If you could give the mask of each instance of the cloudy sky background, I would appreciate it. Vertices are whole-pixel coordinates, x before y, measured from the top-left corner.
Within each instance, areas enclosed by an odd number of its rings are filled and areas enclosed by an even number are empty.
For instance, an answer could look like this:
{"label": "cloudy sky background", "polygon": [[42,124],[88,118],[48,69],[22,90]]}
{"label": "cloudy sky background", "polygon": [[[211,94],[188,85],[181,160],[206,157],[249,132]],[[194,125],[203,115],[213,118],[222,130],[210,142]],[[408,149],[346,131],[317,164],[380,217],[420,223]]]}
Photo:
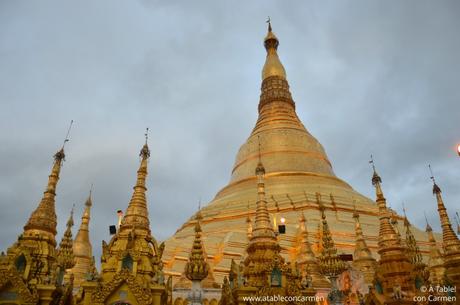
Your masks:
{"label": "cloudy sky background", "polygon": [[61,146],[70,120],[76,120],[57,192],[58,236],[59,241],[71,207],[75,203],[77,227],[90,186],[94,182],[91,234],[95,255],[99,255],[101,239],[109,240],[108,226],[116,222],[116,210],[126,208],[131,195],[146,127],[150,128],[151,159],[149,168],[148,195],[152,231],[159,240],[167,239],[196,210],[199,199],[207,203],[227,183],[237,150],[249,134],[256,121],[261,69],[266,55],[261,41],[266,33],[266,17],[271,16],[274,30],[280,40],[279,54],[286,69],[299,116],[308,129],[324,146],[337,174],[366,196],[374,197],[370,179],[369,154],[374,154],[387,199],[394,209],[402,211],[401,202],[405,202],[411,221],[419,227],[425,227],[424,210],[435,229],[440,230],[427,164],[432,164],[454,224],[454,211],[460,209],[460,158],[455,153],[455,144],[460,142],[460,92],[459,87],[460,55],[460,1],[288,1],[242,1],[238,3],[227,1],[76,1],[0,1],[0,249],[4,250],[13,243],[42,195],[55,151]]}

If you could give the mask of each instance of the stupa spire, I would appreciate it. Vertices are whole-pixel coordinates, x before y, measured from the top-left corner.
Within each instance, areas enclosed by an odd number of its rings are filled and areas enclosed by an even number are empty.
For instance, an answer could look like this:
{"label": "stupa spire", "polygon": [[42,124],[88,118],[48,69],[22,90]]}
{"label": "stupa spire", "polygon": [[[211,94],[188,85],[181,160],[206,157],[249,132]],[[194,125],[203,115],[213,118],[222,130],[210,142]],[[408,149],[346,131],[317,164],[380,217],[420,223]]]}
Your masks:
{"label": "stupa spire", "polygon": [[404,225],[406,233],[406,239],[405,237],[406,246],[408,250],[408,255],[414,267],[417,277],[416,279],[417,283],[421,285],[426,279],[428,279],[429,274],[427,273],[426,266],[423,262],[423,258],[421,252],[414,235],[411,229],[411,225],[407,217],[406,213],[406,209],[403,202],[404,220]]}
{"label": "stupa spire", "polygon": [[310,276],[312,281],[313,287],[318,288],[330,288],[330,283],[321,272],[321,269],[318,260],[315,255],[313,251],[310,243],[308,237],[309,234],[307,228],[306,219],[304,213],[301,213],[299,218],[300,240],[300,246],[299,253],[296,260],[299,268],[303,276]]}
{"label": "stupa spire", "polygon": [[[436,197],[439,216],[440,217],[441,225],[443,233],[443,240],[445,251],[460,251],[460,242],[452,227],[447,211],[444,204],[442,196],[442,192],[440,188],[437,184],[432,173],[431,178],[433,182],[433,193]],[[431,171],[431,165],[430,168]]]}
{"label": "stupa spire", "polygon": [[120,227],[120,230],[123,230],[127,228],[138,228],[150,231],[149,221],[146,197],[146,186],[147,168],[148,160],[150,156],[150,151],[148,145],[148,127],[145,134],[145,143],[142,148],[140,152],[140,156],[141,160],[139,168],[137,172],[137,179],[136,184],[133,188],[134,190],[131,199]]}
{"label": "stupa spire", "polygon": [[357,269],[361,271],[367,284],[371,284],[373,282],[375,273],[376,261],[373,257],[364,237],[360,221],[360,216],[357,210],[355,204],[354,209],[353,217],[355,221],[355,249],[353,257],[353,265],[357,267]]}
{"label": "stupa spire", "polygon": [[258,154],[259,161],[255,171],[255,174],[257,178],[257,197],[255,221],[255,226],[253,232],[253,237],[262,236],[266,236],[271,237],[275,240],[275,235],[272,227],[270,223],[270,218],[267,207],[267,202],[266,198],[264,177],[265,173],[265,169],[263,165],[261,160],[260,145],[260,138],[259,140],[259,156]]}
{"label": "stupa spire", "polygon": [[406,210],[403,203],[404,219],[404,225],[406,233],[406,246],[408,249],[410,254],[410,258],[413,264],[416,265],[421,264],[423,261],[422,255],[416,241],[414,234],[413,234],[411,229],[411,225],[407,217]]}
{"label": "stupa spire", "polygon": [[58,150],[54,156],[54,161],[44,194],[37,208],[31,215],[28,221],[24,227],[24,231],[38,230],[50,233],[55,236],[57,232],[56,231],[57,221],[55,209],[55,200],[57,184],[58,182],[62,164],[65,159],[64,147],[69,140],[69,136],[73,121],[72,119],[63,144],[60,150]]}
{"label": "stupa spire", "polygon": [[63,236],[58,248],[57,253],[57,258],[59,266],[65,270],[73,267],[75,263],[74,258],[73,248],[72,231],[71,231],[74,224],[73,217],[74,209],[73,206],[70,215],[66,225],[66,229]]}
{"label": "stupa spire", "polygon": [[433,193],[436,197],[439,216],[440,218],[443,235],[443,240],[444,258],[446,271],[446,275],[451,282],[455,286],[460,286],[460,242],[457,236],[453,230],[450,221],[447,211],[444,204],[440,188],[437,184],[435,180],[434,176],[431,170],[431,166],[429,166],[431,173],[431,178],[433,182]]}
{"label": "stupa spire", "polygon": [[202,230],[201,225],[202,216],[199,210],[196,215],[195,234],[195,238],[192,247],[188,262],[185,267],[185,274],[188,279],[192,281],[198,281],[200,282],[207,277],[209,270],[209,266],[206,261],[204,248],[203,243],[201,239]]}
{"label": "stupa spire", "polygon": [[434,236],[433,231],[425,215],[426,223],[426,232],[428,236],[429,246],[430,253],[429,254],[428,264],[427,265],[429,273],[429,279],[430,284],[435,285],[443,285],[445,281],[445,272],[444,261],[443,256],[438,246]]}
{"label": "stupa spire", "polygon": [[249,201],[248,204],[248,208],[247,206],[248,211],[247,218],[246,217],[247,232],[247,236],[248,240],[250,240],[252,236],[253,227],[252,225],[252,221],[250,217],[249,205]]}
{"label": "stupa spire", "polygon": [[275,235],[274,229],[271,225],[267,205],[265,190],[265,184],[264,180],[265,170],[261,160],[260,147],[260,139],[259,141],[259,160],[255,172],[257,179],[257,197],[255,219],[255,223],[249,243],[246,249],[247,255],[244,261],[245,268],[244,275],[249,284],[255,287],[261,287],[266,285],[268,270],[267,266],[273,263],[274,258],[279,264],[283,264],[284,260],[280,255],[280,246]]}
{"label": "stupa spire", "polygon": [[89,242],[89,228],[90,216],[90,212],[92,205],[92,185],[87,199],[85,202],[85,206],[83,214],[81,220],[81,224],[78,232],[75,239],[75,243],[82,242]]}
{"label": "stupa spire", "polygon": [[391,223],[391,215],[387,207],[386,200],[383,193],[381,186],[382,181],[381,177],[377,173],[372,154],[371,156],[371,161],[369,161],[372,166],[373,170],[372,183],[376,190],[376,201],[379,208],[380,227],[379,234],[379,247],[387,247],[393,244],[400,244],[400,240],[399,235],[395,230]]}
{"label": "stupa spire", "polygon": [[74,274],[74,286],[79,287],[82,282],[86,279],[88,273],[91,272],[92,248],[89,233],[90,214],[92,205],[92,190],[93,186],[91,184],[91,188],[88,197],[85,202],[84,210],[81,218],[81,222],[80,227],[78,231],[74,240],[73,246],[73,250],[75,258],[75,265],[72,269],[72,273]]}
{"label": "stupa spire", "polygon": [[322,250],[319,257],[320,264],[322,272],[325,276],[329,277],[331,281],[335,281],[336,277],[346,269],[344,262],[340,259],[337,253],[337,249],[334,243],[330,229],[327,221],[325,212],[325,208],[321,201],[320,193],[316,193],[318,205],[321,213],[322,229]]}
{"label": "stupa spire", "polygon": [[374,160],[371,155],[371,162],[373,169],[372,183],[376,190],[376,199],[379,209],[379,215],[380,223],[378,243],[378,252],[380,256],[379,265],[376,276],[378,285],[382,288],[385,301],[389,304],[404,304],[409,303],[415,293],[414,277],[414,267],[406,253],[406,249],[401,243],[401,239],[393,227],[390,222],[391,215],[387,208],[386,201],[381,186],[382,181],[375,168]]}

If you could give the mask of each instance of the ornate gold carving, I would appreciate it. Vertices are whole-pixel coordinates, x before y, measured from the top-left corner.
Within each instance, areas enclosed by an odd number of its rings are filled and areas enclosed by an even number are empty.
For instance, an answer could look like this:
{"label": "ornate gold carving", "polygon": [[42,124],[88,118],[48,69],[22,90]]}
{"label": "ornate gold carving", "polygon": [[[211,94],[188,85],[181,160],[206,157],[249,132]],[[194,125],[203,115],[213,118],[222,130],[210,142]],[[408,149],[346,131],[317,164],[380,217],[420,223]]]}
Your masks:
{"label": "ornate gold carving", "polygon": [[126,283],[140,305],[150,305],[152,301],[152,295],[150,289],[146,288],[143,288],[143,284],[140,280],[136,280],[136,278],[130,271],[126,269],[122,269],[121,271],[115,274],[111,281],[103,284],[99,285],[93,294],[92,299],[95,305],[103,304],[110,295],[119,287],[124,283]]}
{"label": "ornate gold carving", "polygon": [[24,302],[24,305],[33,305],[37,304],[39,300],[39,296],[36,289],[34,288],[29,289],[26,285],[21,277],[21,275],[12,268],[8,270],[2,271],[2,275],[0,278],[0,291],[3,291],[9,284],[16,290],[19,296],[21,301]]}

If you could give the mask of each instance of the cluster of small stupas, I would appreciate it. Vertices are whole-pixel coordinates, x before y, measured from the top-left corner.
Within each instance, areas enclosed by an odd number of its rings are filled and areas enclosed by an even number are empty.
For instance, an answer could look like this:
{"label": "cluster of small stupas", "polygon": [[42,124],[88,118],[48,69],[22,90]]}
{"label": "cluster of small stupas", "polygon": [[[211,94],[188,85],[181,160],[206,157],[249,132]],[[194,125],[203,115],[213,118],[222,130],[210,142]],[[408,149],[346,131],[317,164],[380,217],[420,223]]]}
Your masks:
{"label": "cluster of small stupas", "polygon": [[262,74],[262,90],[259,106],[259,118],[253,132],[238,154],[230,184],[220,191],[209,205],[201,209],[166,242],[158,243],[151,233],[146,197],[147,170],[150,151],[146,141],[140,152],[140,163],[132,196],[125,213],[109,242],[102,241],[101,269],[97,270],[90,240],[90,210],[92,206],[91,191],[85,205],[76,239],[72,238],[73,209],[60,244],[56,242],[55,196],[62,164],[65,158],[64,147],[56,153],[46,189],[38,206],[31,215],[17,241],[0,255],[0,304],[121,305],[188,305],[228,305],[265,303],[314,304],[375,304],[379,305],[414,304],[458,304],[454,288],[460,286],[460,242],[451,225],[439,187],[433,179],[433,193],[436,197],[442,230],[442,243],[438,241],[427,221],[426,234],[412,226],[406,216],[400,216],[388,207],[381,185],[382,180],[374,168],[372,179],[376,192],[376,201],[363,197],[335,175],[322,146],[305,128],[297,116],[284,69],[277,55],[279,42],[270,25],[264,41],[267,55]]}

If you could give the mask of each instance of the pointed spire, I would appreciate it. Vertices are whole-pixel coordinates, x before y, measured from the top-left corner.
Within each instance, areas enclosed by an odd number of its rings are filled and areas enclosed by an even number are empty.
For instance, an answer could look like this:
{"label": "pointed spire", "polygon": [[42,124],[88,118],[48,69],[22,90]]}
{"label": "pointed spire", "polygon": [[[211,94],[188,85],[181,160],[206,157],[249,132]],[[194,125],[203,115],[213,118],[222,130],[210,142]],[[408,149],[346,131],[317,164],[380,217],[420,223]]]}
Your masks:
{"label": "pointed spire", "polygon": [[62,147],[54,156],[54,162],[52,168],[44,194],[37,208],[31,215],[28,221],[24,227],[24,231],[35,230],[43,231],[49,233],[55,236],[57,232],[56,233],[57,220],[55,210],[55,202],[56,190],[62,164],[65,159],[64,147],[69,140],[69,136],[73,121],[72,119]]}
{"label": "pointed spire", "polygon": [[357,210],[356,211],[356,206],[354,206],[354,210],[353,217],[355,221],[355,228],[356,242],[354,255],[354,259],[373,259],[371,252],[368,247],[364,237],[360,221],[360,216]]}
{"label": "pointed spire", "polygon": [[57,252],[57,256],[58,264],[65,270],[73,267],[75,263],[74,259],[73,246],[72,232],[71,230],[74,223],[73,219],[74,207],[72,207],[71,213],[66,225],[66,230],[60,243]]}
{"label": "pointed spire", "polygon": [[312,280],[313,287],[318,288],[330,288],[330,284],[328,280],[321,273],[321,269],[318,260],[314,254],[310,243],[308,239],[309,234],[307,228],[305,215],[301,211],[299,220],[300,238],[300,246],[299,253],[297,257],[297,263],[299,268],[304,276],[307,275],[311,276]]}
{"label": "pointed spire", "polygon": [[363,234],[360,221],[360,216],[356,208],[355,203],[353,199],[354,205],[354,210],[353,217],[355,220],[355,232],[356,238],[355,249],[353,257],[353,265],[359,270],[363,273],[366,284],[371,284],[373,282],[375,273],[376,261],[373,257],[369,248],[368,247]]}
{"label": "pointed spire", "polygon": [[406,210],[403,202],[404,221],[404,225],[406,232],[406,247],[408,248],[409,252],[409,257],[414,265],[416,265],[422,263],[423,261],[422,255],[416,241],[415,237],[412,232],[410,226],[411,228],[411,225],[407,217]]}
{"label": "pointed spire", "polygon": [[279,40],[275,35],[272,30],[271,23],[270,19],[267,20],[268,26],[268,32],[264,40],[264,46],[267,51],[267,55],[266,59],[265,64],[262,71],[262,79],[264,80],[270,77],[275,76],[279,77],[286,80],[286,73],[284,68],[280,61],[277,53],[277,49],[279,44]]}
{"label": "pointed spire", "polygon": [[301,259],[309,259],[314,258],[312,259],[316,260],[315,256],[312,250],[311,245],[308,239],[308,233],[309,235],[307,228],[305,215],[302,211],[300,214],[301,215],[299,219],[299,225],[301,237],[301,251],[300,253],[303,258]]}
{"label": "pointed spire", "polygon": [[195,237],[189,259],[185,267],[185,274],[188,279],[194,281],[201,281],[207,277],[209,270],[209,266],[206,261],[204,248],[203,243],[201,239],[201,235],[202,231],[200,221],[201,223],[202,217],[201,213],[199,210],[196,215],[195,233]]}
{"label": "pointed spire", "polygon": [[399,234],[395,230],[393,226],[390,221],[391,215],[387,208],[386,201],[381,187],[382,179],[377,173],[372,154],[369,162],[372,166],[373,170],[372,183],[376,190],[376,201],[378,205],[379,209],[380,226],[379,235],[379,247],[385,247],[400,243]]}
{"label": "pointed spire", "polygon": [[430,166],[429,167],[431,174],[431,178],[433,182],[433,194],[436,196],[439,216],[440,218],[443,236],[444,262],[445,272],[447,277],[453,286],[460,286],[460,242],[457,236],[453,230],[450,221],[447,211],[444,204],[442,196],[440,187],[436,183],[435,179]]}
{"label": "pointed spire", "polygon": [[258,191],[256,207],[255,226],[253,233],[253,237],[266,236],[271,237],[275,240],[275,235],[272,227],[270,223],[270,218],[267,207],[267,203],[265,191],[265,184],[264,180],[265,170],[261,160],[260,138],[258,138],[259,142],[259,161],[255,171],[255,175],[257,176],[257,189]]}
{"label": "pointed spire", "polygon": [[317,193],[317,200],[320,207],[322,222],[322,229],[323,233],[322,240],[322,251],[319,257],[320,265],[323,274],[328,277],[333,278],[337,276],[343,272],[346,268],[345,263],[341,260],[337,254],[337,249],[335,246],[328,224],[325,213],[325,208],[321,201],[321,197],[319,193]]}
{"label": "pointed spire", "polygon": [[92,205],[93,205],[92,198],[93,185],[92,184],[88,196],[85,202],[84,210],[81,218],[81,222],[80,226],[73,243],[73,250],[75,258],[75,265],[72,269],[72,273],[74,276],[74,287],[79,287],[82,282],[86,280],[88,274],[92,272],[91,262],[92,256],[92,247],[90,238],[89,233],[90,213]]}
{"label": "pointed spire", "polygon": [[140,166],[137,172],[137,179],[136,184],[133,188],[134,190],[132,196],[121,225],[119,230],[121,231],[127,228],[140,228],[145,230],[150,231],[148,213],[146,197],[146,186],[147,168],[148,160],[150,156],[150,151],[147,143],[148,139],[148,127],[145,134],[145,143],[140,152],[141,161]]}
{"label": "pointed spire", "polygon": [[249,201],[247,207],[248,212],[246,220],[247,228],[247,236],[248,240],[250,240],[252,236],[253,227],[252,226],[252,221],[250,217],[250,212]]}
{"label": "pointed spire", "polygon": [[430,250],[427,266],[429,273],[429,281],[431,285],[443,285],[445,278],[445,272],[444,261],[443,256],[438,246],[434,236],[433,231],[425,215],[426,223],[426,231],[428,236],[429,246],[429,252]]}
{"label": "pointed spire", "polygon": [[372,183],[376,189],[376,199],[379,209],[379,220],[380,218],[378,245],[378,252],[380,256],[379,265],[376,271],[378,279],[382,279],[380,283],[383,289],[385,299],[389,302],[393,297],[393,293],[394,289],[398,289],[404,293],[403,298],[407,300],[415,293],[415,288],[413,281],[414,267],[406,253],[406,249],[401,243],[400,237],[393,226],[390,222],[391,214],[387,208],[386,201],[381,188],[381,179],[375,169],[374,161],[371,155],[371,162],[373,169]]}
{"label": "pointed spire", "polygon": [[437,185],[430,164],[429,166],[431,175],[431,179],[433,182],[433,194],[436,196],[439,216],[440,218],[443,235],[443,245],[445,252],[460,252],[460,242],[452,227],[448,214],[443,201],[442,194],[440,187]]}
{"label": "pointed spire", "polygon": [[89,234],[90,212],[92,205],[92,185],[90,191],[86,201],[84,211],[82,215],[80,227],[75,238],[74,243],[74,252],[77,257],[82,257],[90,259],[92,256],[92,248],[90,239]]}
{"label": "pointed spire", "polygon": [[426,232],[432,232],[432,228],[429,223],[426,215],[426,213],[424,210],[424,215],[426,222]]}
{"label": "pointed spire", "polygon": [[411,230],[411,225],[407,217],[405,207],[403,202],[404,220],[404,224],[406,232],[406,245],[408,252],[408,256],[414,266],[415,271],[420,280],[427,279],[429,275],[427,272],[426,266],[423,262],[423,257],[414,235]]}

